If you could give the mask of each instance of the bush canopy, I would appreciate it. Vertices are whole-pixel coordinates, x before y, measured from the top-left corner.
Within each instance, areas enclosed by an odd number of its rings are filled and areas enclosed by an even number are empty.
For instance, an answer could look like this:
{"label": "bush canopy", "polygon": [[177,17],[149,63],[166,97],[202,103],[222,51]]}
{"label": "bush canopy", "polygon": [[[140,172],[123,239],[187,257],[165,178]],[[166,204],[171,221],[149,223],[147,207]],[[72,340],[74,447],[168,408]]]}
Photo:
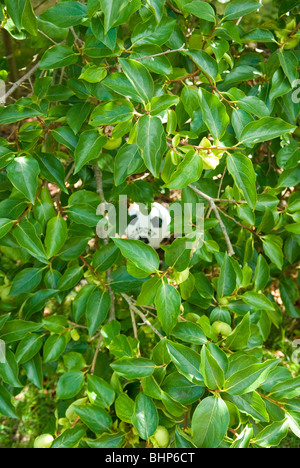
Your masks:
{"label": "bush canopy", "polygon": [[[300,437],[300,383],[297,333],[299,329],[300,192],[299,141],[300,81],[298,77],[300,13],[298,0],[235,0],[231,1],[169,0],[106,0],[62,1],[42,7],[27,0],[0,0],[4,55],[1,63],[0,152],[0,414],[7,418],[21,418],[15,398],[30,385],[42,390],[44,381],[53,381],[54,420],[35,441],[35,447],[135,448],[265,448],[278,446],[289,433]],[[178,218],[172,217],[170,238],[155,250],[150,239],[128,239],[121,233],[106,238],[102,234],[111,227],[105,212],[115,208],[117,232],[127,208],[122,205],[125,195],[129,203],[178,205],[189,227],[188,232],[178,232]]]}

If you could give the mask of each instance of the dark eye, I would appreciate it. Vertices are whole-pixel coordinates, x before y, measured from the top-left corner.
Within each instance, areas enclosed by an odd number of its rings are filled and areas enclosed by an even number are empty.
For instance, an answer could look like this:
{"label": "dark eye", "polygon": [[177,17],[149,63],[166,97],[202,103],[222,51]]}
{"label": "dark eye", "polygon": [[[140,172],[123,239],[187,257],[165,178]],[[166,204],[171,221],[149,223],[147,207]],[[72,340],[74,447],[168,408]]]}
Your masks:
{"label": "dark eye", "polygon": [[162,226],[163,221],[162,219],[158,217],[155,217],[151,219],[151,224],[154,226],[152,227],[159,228],[157,227],[161,228]]}

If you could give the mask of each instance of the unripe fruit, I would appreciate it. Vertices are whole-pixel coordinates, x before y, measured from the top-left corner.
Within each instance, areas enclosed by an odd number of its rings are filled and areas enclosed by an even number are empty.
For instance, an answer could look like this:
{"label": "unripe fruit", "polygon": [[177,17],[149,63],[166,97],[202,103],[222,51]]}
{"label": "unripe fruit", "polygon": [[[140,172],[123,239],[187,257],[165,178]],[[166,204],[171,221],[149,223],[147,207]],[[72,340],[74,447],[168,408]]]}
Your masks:
{"label": "unripe fruit", "polygon": [[226,337],[231,334],[232,330],[232,329],[227,323],[219,321],[217,321],[213,323],[212,327],[217,333],[222,335],[222,336]]}
{"label": "unripe fruit", "polygon": [[296,48],[299,43],[300,39],[300,38],[295,36],[291,38],[285,43],[285,44],[283,48],[286,50],[287,50],[291,49]]}
{"label": "unripe fruit", "polygon": [[229,301],[228,300],[227,298],[221,298],[219,301],[220,304],[223,305],[227,305]]}
{"label": "unripe fruit", "polygon": [[106,141],[108,142],[103,146],[104,149],[111,150],[117,149],[122,143],[122,138],[113,139],[115,138],[110,138]]}
{"label": "unripe fruit", "polygon": [[158,426],[158,427],[156,431],[151,438],[150,438],[154,448],[166,448],[169,444],[169,434],[166,428],[162,426]]}
{"label": "unripe fruit", "polygon": [[74,330],[73,328],[70,332],[70,335],[73,341],[77,342],[80,338],[80,336],[76,328]]}
{"label": "unripe fruit", "polygon": [[53,436],[49,434],[42,434],[35,439],[33,448],[50,448],[54,440]]}
{"label": "unripe fruit", "polygon": [[200,316],[194,313],[190,312],[187,314],[186,314],[185,318],[190,321],[194,323],[197,323],[198,319],[199,321]]}

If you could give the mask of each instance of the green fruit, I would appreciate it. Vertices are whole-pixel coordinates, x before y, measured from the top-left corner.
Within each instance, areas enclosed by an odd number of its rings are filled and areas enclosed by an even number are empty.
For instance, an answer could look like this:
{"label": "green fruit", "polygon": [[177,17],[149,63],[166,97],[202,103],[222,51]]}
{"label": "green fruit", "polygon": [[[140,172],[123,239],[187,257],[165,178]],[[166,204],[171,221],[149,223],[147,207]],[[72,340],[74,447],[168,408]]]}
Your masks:
{"label": "green fruit", "polygon": [[221,298],[219,301],[220,304],[223,305],[227,305],[229,301],[228,300],[227,298]]}
{"label": "green fruit", "polygon": [[190,312],[185,316],[185,319],[190,321],[194,323],[198,323],[196,322],[199,320],[200,316],[194,313]]}
{"label": "green fruit", "polygon": [[111,150],[117,149],[122,143],[122,138],[116,138],[118,139],[110,138],[109,138],[107,142],[103,147],[104,149]]}
{"label": "green fruit", "polygon": [[212,327],[217,333],[222,335],[222,336],[226,337],[232,333],[232,329],[227,323],[219,321],[217,321],[213,323]]}
{"label": "green fruit", "polygon": [[42,434],[35,439],[33,448],[50,448],[52,444],[54,439],[52,435],[48,434]]}
{"label": "green fruit", "polygon": [[86,397],[77,400],[70,405],[67,409],[65,413],[65,416],[70,423],[72,423],[76,420],[78,416],[76,412],[75,413],[75,408],[80,406],[84,406],[86,404],[87,400],[87,398]]}
{"label": "green fruit", "polygon": [[296,48],[299,43],[300,39],[299,37],[294,36],[288,40],[284,46],[284,49],[288,50],[291,49]]}
{"label": "green fruit", "polygon": [[169,434],[166,428],[162,426],[158,426],[156,431],[150,439],[153,444],[154,448],[164,448],[168,447],[169,443]]}
{"label": "green fruit", "polygon": [[80,336],[76,328],[74,330],[73,328],[70,332],[70,335],[73,341],[77,342],[80,338]]}
{"label": "green fruit", "polygon": [[14,298],[10,297],[9,296],[11,288],[9,285],[8,287],[6,287],[2,290],[1,295],[1,300],[4,302],[12,302]]}

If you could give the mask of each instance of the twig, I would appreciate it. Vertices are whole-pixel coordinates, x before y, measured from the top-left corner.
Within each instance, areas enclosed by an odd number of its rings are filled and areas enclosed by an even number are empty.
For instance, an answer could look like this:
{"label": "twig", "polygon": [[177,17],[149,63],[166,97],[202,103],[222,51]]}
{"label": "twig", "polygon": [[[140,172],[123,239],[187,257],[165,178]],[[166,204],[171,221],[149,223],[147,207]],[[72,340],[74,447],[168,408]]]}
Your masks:
{"label": "twig", "polygon": [[169,50],[159,53],[148,56],[138,57],[140,58],[135,58],[134,60],[138,61],[146,59],[151,59],[160,56],[166,55],[177,52],[188,52],[188,49],[185,49],[182,47],[177,49],[171,50]]}
{"label": "twig", "polygon": [[280,45],[279,49],[282,49],[293,35],[295,35],[295,34],[300,28],[300,22],[294,29],[288,36],[288,37],[285,42]]}
{"label": "twig", "polygon": [[134,311],[131,305],[130,307],[131,318],[133,329],[134,336],[137,340],[138,338],[138,333],[136,324],[135,319]]}
{"label": "twig", "polygon": [[107,288],[107,286],[100,277],[95,269],[87,262],[83,256],[79,256],[80,259],[84,264],[94,275],[97,279],[102,285],[106,290]]}
{"label": "twig", "polygon": [[54,41],[54,40],[41,30],[39,29],[38,28],[38,32],[41,34],[54,44],[57,45],[58,45],[58,43]]}
{"label": "twig", "polygon": [[182,15],[184,14],[180,11],[180,10],[175,7],[168,1],[167,0],[166,5],[176,13]]}
{"label": "twig", "polygon": [[214,212],[218,221],[219,221],[220,227],[222,231],[227,245],[228,251],[229,256],[234,256],[235,252],[232,245],[225,226],[221,218],[218,208],[215,203],[214,199],[196,188],[196,187],[190,184],[189,187],[193,190],[199,195],[203,198],[208,201],[211,207],[211,208]]}
{"label": "twig", "polygon": [[103,340],[103,336],[101,334],[100,336],[97,345],[96,349],[91,366],[91,374],[94,374],[96,364],[98,355],[100,350],[101,345]]}
{"label": "twig", "polygon": [[[209,152],[213,150],[225,151],[235,149],[237,145],[230,147],[223,147],[213,146],[207,147],[189,144],[189,143],[183,140],[182,140],[178,143],[183,146],[188,146],[194,148],[198,150],[205,150]],[[173,139],[171,137],[167,137],[167,140],[171,142],[172,142]]]}
{"label": "twig", "polygon": [[29,70],[26,74],[13,84],[3,97],[2,99],[5,101],[9,96],[13,94],[18,87],[25,81],[38,69],[40,65],[40,61],[38,62],[37,62],[31,70]]}
{"label": "twig", "polygon": [[156,335],[161,339],[163,339],[164,338],[162,334],[156,329],[146,317],[133,303],[130,297],[124,293],[121,293],[122,297],[125,299],[128,304],[130,308],[135,313],[142,319],[145,324],[149,326]]}

